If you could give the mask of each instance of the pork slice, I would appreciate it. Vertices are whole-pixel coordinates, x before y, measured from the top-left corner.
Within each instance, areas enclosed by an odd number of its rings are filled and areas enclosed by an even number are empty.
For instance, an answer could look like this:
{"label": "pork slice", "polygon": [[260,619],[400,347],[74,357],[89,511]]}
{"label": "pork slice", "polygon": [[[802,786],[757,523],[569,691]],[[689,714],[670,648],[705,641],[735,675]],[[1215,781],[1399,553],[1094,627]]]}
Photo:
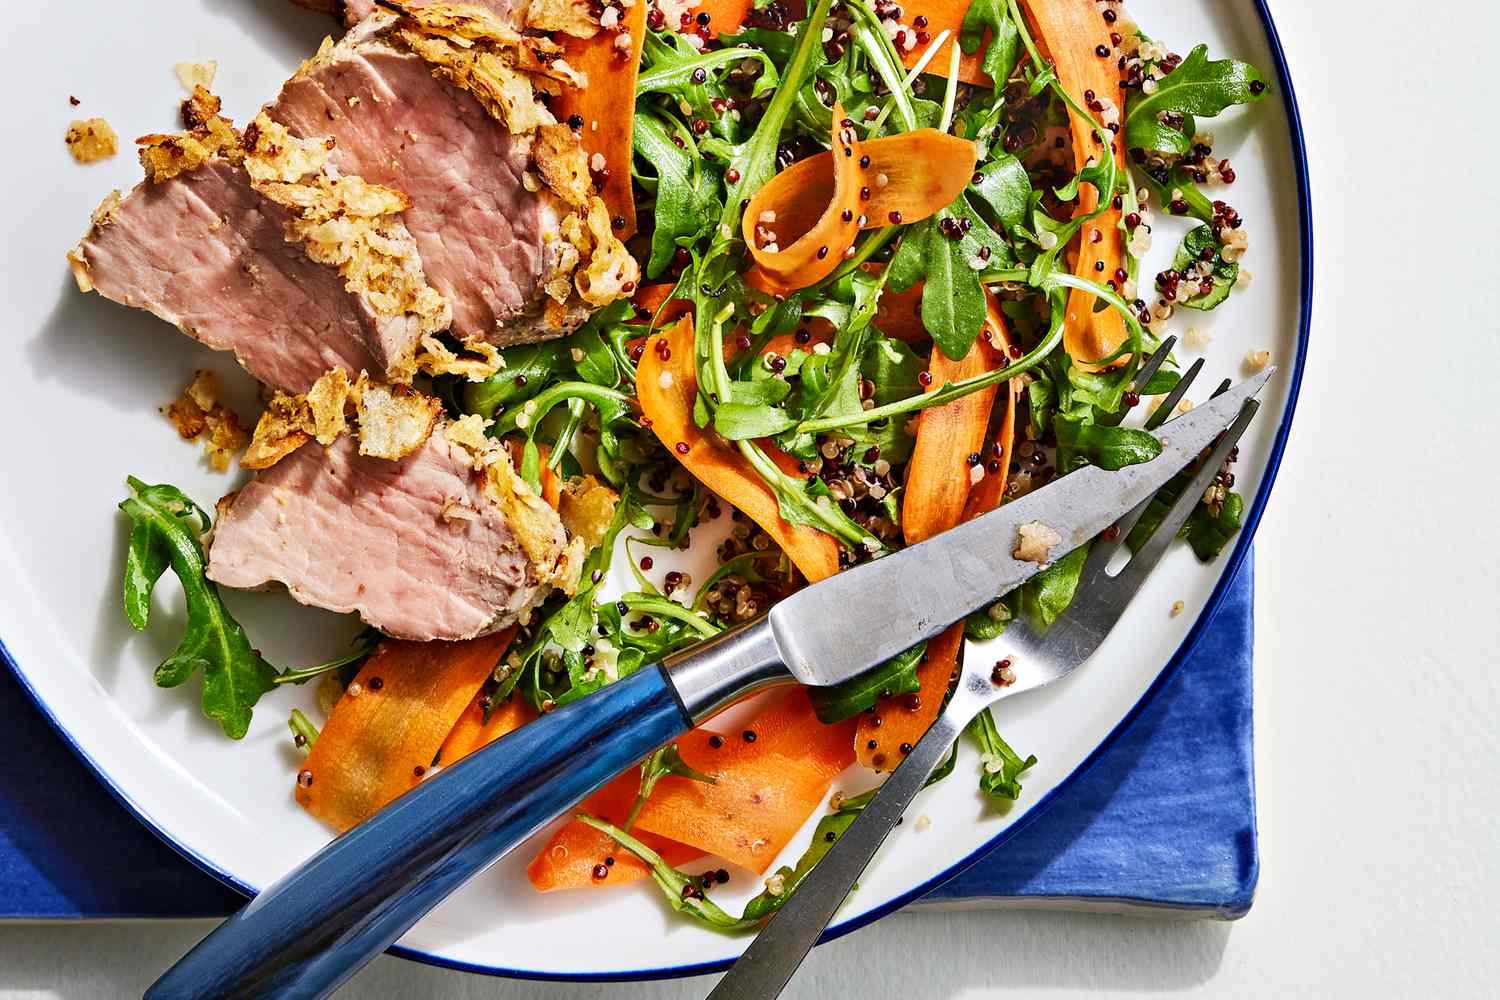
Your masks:
{"label": "pork slice", "polygon": [[469,93],[434,77],[431,66],[416,54],[397,48],[379,36],[390,20],[372,16],[301,68],[266,111],[300,138],[335,138],[331,162],[341,171],[402,191],[413,203],[402,218],[415,239],[427,280],[452,306],[454,333],[466,340],[479,338],[501,345],[560,336],[585,318],[581,309],[548,320],[543,282],[555,264],[559,214],[546,190],[528,191],[523,184],[532,144],[530,135],[514,136]]}
{"label": "pork slice", "polygon": [[107,204],[72,257],[80,285],[117,302],[150,311],[211,348],[232,351],[248,372],[272,387],[302,393],[330,368],[384,373],[414,350],[420,330],[404,318],[381,318],[363,296],[347,291],[337,268],[311,260],[303,246],[286,241],[287,210],[254,190],[242,168],[216,157],[196,169],[159,182],[144,182],[113,206]]}
{"label": "pork slice", "polygon": [[[326,448],[311,442],[266,470],[222,505],[209,550],[208,578],[231,588],[255,588],[279,582],[300,602],[340,613],[357,612],[367,623],[394,637],[418,640],[460,640],[483,634],[522,619],[558,582],[557,565],[564,559],[565,535],[555,514],[526,490],[502,503],[487,484],[487,471],[476,471],[466,450],[448,440],[440,429],[419,450],[397,462],[361,456],[352,435],[345,435]],[[514,478],[507,460],[502,473]]]}

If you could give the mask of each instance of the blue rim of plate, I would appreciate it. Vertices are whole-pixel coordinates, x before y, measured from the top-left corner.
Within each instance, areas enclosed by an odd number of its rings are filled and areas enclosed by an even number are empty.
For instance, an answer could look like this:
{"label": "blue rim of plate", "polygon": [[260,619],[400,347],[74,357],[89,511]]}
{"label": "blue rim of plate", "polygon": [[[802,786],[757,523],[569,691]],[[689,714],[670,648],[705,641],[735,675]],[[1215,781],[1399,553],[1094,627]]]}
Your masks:
{"label": "blue rim of plate", "polygon": [[[936,876],[869,911],[829,927],[817,942],[823,944],[859,929],[921,897],[1010,840],[1043,813],[1059,794],[1064,793],[1108,751],[1171,679],[1196,646],[1220,605],[1247,555],[1272,490],[1290,432],[1309,347],[1312,309],[1314,253],[1310,181],[1302,120],[1281,40],[1266,0],[1254,0],[1276,71],[1288,121],[1298,198],[1301,256],[1299,320],[1296,357],[1290,373],[1287,405],[1275,435],[1261,487],[1251,505],[1238,542],[1205,607],[1173,656],[1129,712],[1074,770],[1033,805],[1018,821]],[[121,789],[107,771],[80,746],[37,693],[0,638],[0,656],[46,720],[117,801],[155,835],[197,867],[247,898],[259,891],[217,867],[189,847],[176,841]],[[727,970],[733,959],[651,969],[592,973],[560,973],[472,964],[397,945],[387,953],[403,958],[456,971],[529,980],[576,982],[648,981],[705,975]]]}

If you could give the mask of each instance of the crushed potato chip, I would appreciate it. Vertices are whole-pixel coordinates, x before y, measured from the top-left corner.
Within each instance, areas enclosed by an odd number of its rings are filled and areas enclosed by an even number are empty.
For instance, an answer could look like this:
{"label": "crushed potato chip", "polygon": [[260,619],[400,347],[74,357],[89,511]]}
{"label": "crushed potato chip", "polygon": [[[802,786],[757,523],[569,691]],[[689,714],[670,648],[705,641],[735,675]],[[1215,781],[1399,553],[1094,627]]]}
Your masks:
{"label": "crushed potato chip", "polygon": [[429,437],[443,412],[441,402],[403,386],[369,384],[360,386],[356,402],[359,424],[360,454],[397,461],[416,451]]}
{"label": "crushed potato chip", "polygon": [[153,183],[160,183],[184,173],[196,170],[212,157],[222,156],[234,163],[241,162],[243,154],[241,138],[231,121],[221,116],[219,99],[203,88],[198,88],[183,105],[182,112],[188,130],[174,134],[150,134],[135,140],[140,147],[139,158],[148,179]]}
{"label": "crushed potato chip", "polygon": [[613,519],[619,495],[591,475],[585,475],[579,478],[567,480],[562,487],[559,508],[559,515],[570,537],[582,539],[586,549],[593,549],[602,541]]}
{"label": "crushed potato chip", "polygon": [[312,439],[315,427],[310,408],[304,397],[277,393],[270,401],[258,421],[249,446],[241,459],[241,466],[248,469],[262,469],[270,467]]}
{"label": "crushed potato chip", "polygon": [[347,406],[351,399],[352,389],[347,372],[342,369],[333,369],[321,376],[308,391],[306,398],[312,421],[312,432],[317,441],[325,446],[333,443],[347,428]]}
{"label": "crushed potato chip", "polygon": [[88,164],[112,157],[118,152],[118,136],[106,120],[100,117],[83,120],[75,120],[70,124],[65,137],[65,141],[75,161],[81,164]]}
{"label": "crushed potato chip", "polygon": [[479,339],[463,344],[463,350],[472,354],[460,354],[448,348],[435,335],[428,333],[422,337],[419,349],[414,359],[416,369],[432,376],[447,374],[460,375],[473,382],[483,381],[498,372],[505,364],[503,357],[495,346]]}
{"label": "crushed potato chip", "polygon": [[175,64],[174,71],[179,82],[188,93],[194,93],[197,88],[211,89],[219,63],[215,60],[203,60],[201,61],[186,61]]}
{"label": "crushed potato chip", "polygon": [[162,412],[173,424],[183,440],[201,440],[209,465],[216,471],[226,472],[234,455],[246,447],[251,437],[237,415],[219,400],[220,386],[217,376],[209,370],[199,370],[178,399],[162,408]]}

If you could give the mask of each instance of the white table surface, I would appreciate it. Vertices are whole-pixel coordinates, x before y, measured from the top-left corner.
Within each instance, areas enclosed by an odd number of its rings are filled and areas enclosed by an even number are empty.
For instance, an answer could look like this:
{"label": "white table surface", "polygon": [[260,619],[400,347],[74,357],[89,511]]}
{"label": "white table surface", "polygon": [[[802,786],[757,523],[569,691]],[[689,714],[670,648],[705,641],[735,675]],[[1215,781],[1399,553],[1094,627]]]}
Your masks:
{"label": "white table surface", "polygon": [[[1003,994],[1277,996],[1494,996],[1500,976],[1500,721],[1496,639],[1500,631],[1500,415],[1500,254],[1492,244],[1500,217],[1500,126],[1490,102],[1499,90],[1500,14],[1488,0],[1407,3],[1394,0],[1273,0],[1309,131],[1318,248],[1315,332],[1301,406],[1276,495],[1258,536],[1257,741],[1263,868],[1258,900],[1249,916],[1232,925],[1054,913],[979,912],[900,914],[816,951],[788,996],[984,997]],[[0,997],[109,997],[135,995],[209,927],[189,923],[0,927]],[[356,997],[575,998],[602,988],[494,981],[381,958],[343,993]],[[620,997],[701,998],[710,980],[607,987]]]}

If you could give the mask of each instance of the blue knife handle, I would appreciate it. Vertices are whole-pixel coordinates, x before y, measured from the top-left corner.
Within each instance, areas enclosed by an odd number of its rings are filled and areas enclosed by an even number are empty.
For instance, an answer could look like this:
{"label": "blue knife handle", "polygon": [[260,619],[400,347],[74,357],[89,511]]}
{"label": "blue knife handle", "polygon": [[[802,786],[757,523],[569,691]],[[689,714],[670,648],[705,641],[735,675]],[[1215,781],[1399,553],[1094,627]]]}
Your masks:
{"label": "blue knife handle", "polygon": [[690,728],[691,721],[663,667],[650,666],[544,716],[431,776],[367,821],[348,831],[258,896],[196,946],[147,991],[146,998],[321,997],[333,991],[366,962],[392,944],[436,904],[499,857],[631,765]]}

